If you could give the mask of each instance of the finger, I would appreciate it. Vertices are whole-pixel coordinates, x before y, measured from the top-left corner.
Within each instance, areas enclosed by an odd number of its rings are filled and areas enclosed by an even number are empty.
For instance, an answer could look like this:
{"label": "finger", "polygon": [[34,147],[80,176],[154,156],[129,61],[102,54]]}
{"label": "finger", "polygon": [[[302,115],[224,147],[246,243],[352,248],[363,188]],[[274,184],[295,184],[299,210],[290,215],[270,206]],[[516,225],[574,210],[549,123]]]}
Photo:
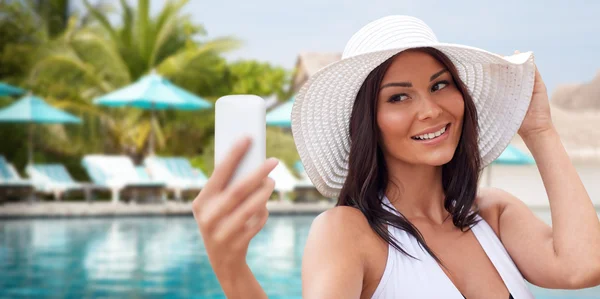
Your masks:
{"label": "finger", "polygon": [[269,174],[276,166],[279,162],[277,159],[271,158],[266,161],[255,171],[238,182],[228,187],[225,191],[224,197],[226,200],[220,203],[220,207],[217,213],[217,217],[221,217],[226,214],[228,214],[242,203],[247,200],[249,195],[256,191],[262,185]]}
{"label": "finger", "polygon": [[265,179],[268,175],[279,162],[275,159],[267,159],[259,168],[249,175],[226,189],[221,195],[216,197],[215,200],[205,201],[203,205],[203,210],[200,217],[202,225],[205,231],[210,232],[233,210],[240,205],[241,202],[246,201],[249,195],[250,194],[260,188]]}
{"label": "finger", "polygon": [[520,54],[520,51],[519,50],[515,50],[514,53],[515,54]]}
{"label": "finger", "polygon": [[266,203],[273,191],[274,185],[274,181],[269,178],[264,181],[262,186],[251,195],[238,207],[232,212],[230,216],[222,220],[223,225],[221,225],[219,230],[215,232],[215,239],[221,241],[227,241],[233,236],[239,238],[242,231],[244,230],[246,222],[255,214],[266,207]]}
{"label": "finger", "polygon": [[210,194],[222,190],[227,184],[232,175],[250,147],[251,139],[246,136],[235,143],[227,155],[215,168],[211,176],[203,189],[206,193]]}

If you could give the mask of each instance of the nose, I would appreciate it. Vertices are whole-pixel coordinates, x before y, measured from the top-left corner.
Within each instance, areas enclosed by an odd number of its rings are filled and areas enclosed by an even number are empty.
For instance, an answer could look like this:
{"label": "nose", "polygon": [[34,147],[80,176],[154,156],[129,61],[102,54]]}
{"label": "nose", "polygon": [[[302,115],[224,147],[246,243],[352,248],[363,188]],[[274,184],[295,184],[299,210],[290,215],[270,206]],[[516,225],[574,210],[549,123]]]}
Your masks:
{"label": "nose", "polygon": [[435,119],[441,115],[442,111],[441,107],[436,103],[434,99],[432,99],[430,95],[425,95],[420,98],[420,102],[421,104],[419,108],[418,117],[419,120]]}

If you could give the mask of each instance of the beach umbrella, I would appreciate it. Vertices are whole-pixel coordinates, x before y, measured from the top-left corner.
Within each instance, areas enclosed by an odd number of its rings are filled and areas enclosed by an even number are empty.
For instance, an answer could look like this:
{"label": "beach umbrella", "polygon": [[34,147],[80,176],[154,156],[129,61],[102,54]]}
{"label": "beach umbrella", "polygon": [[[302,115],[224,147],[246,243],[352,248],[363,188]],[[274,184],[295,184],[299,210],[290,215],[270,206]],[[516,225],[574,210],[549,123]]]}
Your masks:
{"label": "beach umbrella", "polygon": [[2,82],[0,82],[0,96],[7,96],[16,95],[20,95],[25,93],[25,90]]}
{"label": "beach umbrella", "polygon": [[535,160],[530,155],[526,154],[518,149],[512,145],[508,145],[508,146],[501,154],[497,159],[492,162],[496,164],[522,165],[535,164]]}
{"label": "beach umbrella", "polygon": [[47,124],[70,123],[81,123],[79,118],[61,110],[53,107],[40,98],[31,94],[28,94],[16,102],[0,110],[0,122],[13,123],[26,123],[29,125],[28,140],[28,163],[33,164],[33,132],[35,124]]}
{"label": "beach umbrella", "polygon": [[509,165],[528,165],[535,164],[535,160],[529,155],[523,152],[512,145],[509,144],[507,148],[503,151],[499,157],[490,164],[487,168],[487,185],[491,187],[491,177],[492,167],[494,164]]}
{"label": "beach umbrella", "polygon": [[[94,100],[94,104],[112,107],[120,107],[129,106],[151,111],[152,122],[154,122],[156,110],[164,110],[168,109],[181,110],[194,110],[207,109],[212,107],[211,103],[175,85],[154,71],[148,75],[142,77],[137,81],[132,84],[99,97]],[[149,149],[151,156],[154,152],[154,131],[151,125],[152,130],[150,136]]]}
{"label": "beach umbrella", "polygon": [[266,124],[272,126],[277,126],[287,128],[291,128],[291,113],[294,102],[294,97],[284,103],[278,106],[266,114]]}

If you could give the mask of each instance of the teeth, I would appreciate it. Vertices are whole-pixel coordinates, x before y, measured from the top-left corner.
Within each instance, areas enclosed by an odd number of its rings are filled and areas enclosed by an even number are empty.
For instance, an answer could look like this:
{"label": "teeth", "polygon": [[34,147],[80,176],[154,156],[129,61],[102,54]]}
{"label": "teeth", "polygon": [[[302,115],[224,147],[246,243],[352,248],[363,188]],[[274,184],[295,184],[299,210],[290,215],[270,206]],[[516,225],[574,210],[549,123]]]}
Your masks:
{"label": "teeth", "polygon": [[432,139],[441,135],[446,131],[446,126],[444,127],[438,131],[433,133],[431,133],[415,136],[415,139],[422,140],[427,140]]}

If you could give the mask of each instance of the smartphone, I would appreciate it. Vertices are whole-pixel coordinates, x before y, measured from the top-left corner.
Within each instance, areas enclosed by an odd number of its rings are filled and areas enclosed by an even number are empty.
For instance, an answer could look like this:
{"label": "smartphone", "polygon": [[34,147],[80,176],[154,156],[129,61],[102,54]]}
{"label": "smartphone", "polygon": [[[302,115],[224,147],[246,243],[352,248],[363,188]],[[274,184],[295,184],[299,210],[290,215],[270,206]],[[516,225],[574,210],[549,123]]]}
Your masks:
{"label": "smartphone", "polygon": [[249,136],[252,140],[251,146],[239,165],[232,177],[230,184],[246,176],[257,169],[263,164],[266,158],[266,105],[264,99],[255,95],[228,95],[220,98],[216,101],[215,108],[215,142],[214,155],[215,165],[217,165],[225,158],[232,148],[234,144],[244,136]]}

